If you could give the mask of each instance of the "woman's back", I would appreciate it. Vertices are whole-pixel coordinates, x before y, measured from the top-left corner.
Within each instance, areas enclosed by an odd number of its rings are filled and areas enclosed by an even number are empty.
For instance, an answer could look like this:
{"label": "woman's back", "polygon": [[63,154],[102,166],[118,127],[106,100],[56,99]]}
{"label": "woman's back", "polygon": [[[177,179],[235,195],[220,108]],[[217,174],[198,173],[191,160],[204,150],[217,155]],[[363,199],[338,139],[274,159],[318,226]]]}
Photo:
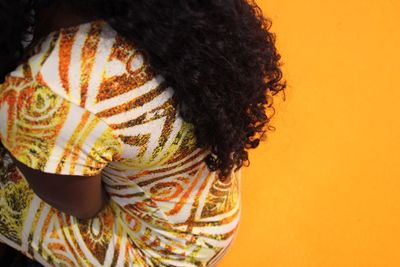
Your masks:
{"label": "woman's back", "polygon": [[[118,33],[104,19],[90,22],[52,32],[35,47],[29,59],[8,75],[0,88],[0,130],[2,143],[17,159],[32,168],[50,173],[70,175],[94,175],[100,173],[107,192],[111,198],[108,206],[97,216],[89,220],[79,220],[51,207],[34,194],[19,172],[13,171],[14,179],[2,182],[0,194],[19,201],[5,204],[0,210],[0,218],[2,222],[1,240],[44,264],[76,266],[203,266],[214,263],[220,258],[235,236],[240,215],[240,198],[239,187],[241,170],[232,173],[231,179],[220,181],[216,172],[210,172],[203,159],[211,152],[197,147],[193,125],[183,120],[180,116],[173,88],[165,86],[164,79],[150,68],[145,55]],[[4,168],[8,167],[6,159],[3,163]]]}

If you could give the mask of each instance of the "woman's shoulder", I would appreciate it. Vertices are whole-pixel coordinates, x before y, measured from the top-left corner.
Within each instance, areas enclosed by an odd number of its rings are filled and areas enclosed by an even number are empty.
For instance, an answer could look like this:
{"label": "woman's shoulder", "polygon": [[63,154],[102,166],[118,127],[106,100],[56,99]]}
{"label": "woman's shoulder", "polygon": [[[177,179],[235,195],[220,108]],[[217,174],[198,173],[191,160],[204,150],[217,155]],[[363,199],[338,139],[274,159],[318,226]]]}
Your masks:
{"label": "woman's shoulder", "polygon": [[141,93],[157,89],[164,79],[155,75],[147,62],[146,55],[131,42],[126,39],[116,31],[104,20],[96,20],[85,23],[60,29],[49,34],[44,38],[33,48],[31,56],[16,69],[9,76],[31,79],[51,89],[60,96],[95,113],[101,112],[106,108],[112,108],[118,102],[116,98],[126,99],[140,92],[133,93],[133,89],[140,89]]}

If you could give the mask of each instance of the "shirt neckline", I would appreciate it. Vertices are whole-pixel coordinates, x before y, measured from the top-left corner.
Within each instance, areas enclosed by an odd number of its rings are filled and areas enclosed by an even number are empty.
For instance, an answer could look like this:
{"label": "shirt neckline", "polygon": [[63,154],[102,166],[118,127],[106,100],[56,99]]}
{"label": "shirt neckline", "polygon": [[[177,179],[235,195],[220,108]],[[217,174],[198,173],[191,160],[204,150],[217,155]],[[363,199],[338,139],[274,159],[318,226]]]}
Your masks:
{"label": "shirt neckline", "polygon": [[49,38],[51,38],[55,35],[57,35],[64,31],[67,31],[75,28],[79,28],[84,26],[96,24],[107,24],[107,21],[103,19],[95,19],[89,21],[69,26],[61,27],[48,33],[40,38],[39,39],[36,44],[27,51],[26,50],[26,55],[17,66],[18,66],[27,62],[31,57],[36,55],[35,51],[37,51],[42,44]]}
{"label": "shirt neckline", "polygon": [[96,19],[92,20],[85,22],[69,26],[61,27],[57,29],[50,32],[41,38],[45,38],[44,39],[49,36],[51,36],[58,33],[63,31],[67,31],[71,29],[78,28],[82,26],[90,25],[95,24],[106,24],[107,22],[106,20],[102,19]]}

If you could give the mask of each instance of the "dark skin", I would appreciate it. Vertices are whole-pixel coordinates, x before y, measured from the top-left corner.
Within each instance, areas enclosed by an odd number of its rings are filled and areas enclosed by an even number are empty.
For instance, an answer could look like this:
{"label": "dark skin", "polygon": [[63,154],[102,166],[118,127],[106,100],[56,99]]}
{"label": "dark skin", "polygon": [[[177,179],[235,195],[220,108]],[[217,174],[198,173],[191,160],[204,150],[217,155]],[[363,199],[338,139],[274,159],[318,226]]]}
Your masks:
{"label": "dark skin", "polygon": [[[108,197],[101,180],[101,174],[94,176],[86,176],[60,175],[42,172],[31,168],[19,161],[11,155],[11,156],[19,170],[27,180],[32,190],[44,201],[53,207],[57,209],[80,219],[90,219],[97,215],[104,207],[108,201]],[[38,10],[37,16],[38,22],[31,45],[27,46],[27,51],[32,48],[39,39],[51,32],[58,29],[85,23],[95,18],[91,17],[83,17],[76,14],[61,0],[54,2],[51,6]]]}
{"label": "dark skin", "polygon": [[16,159],[11,154],[11,156],[17,167],[29,183],[31,189],[45,202],[57,209],[80,219],[89,219],[97,215],[104,207],[108,201],[108,197],[101,180],[101,174],[94,176],[59,175],[50,173],[45,173],[31,168]]}
{"label": "dark skin", "polygon": [[68,5],[68,1],[64,0],[54,0],[49,6],[38,9],[35,18],[36,22],[36,27],[33,39],[27,50],[34,46],[39,39],[45,36],[51,32],[59,29],[76,25],[88,22],[97,19],[94,15],[87,14],[83,15],[79,14],[75,11]]}

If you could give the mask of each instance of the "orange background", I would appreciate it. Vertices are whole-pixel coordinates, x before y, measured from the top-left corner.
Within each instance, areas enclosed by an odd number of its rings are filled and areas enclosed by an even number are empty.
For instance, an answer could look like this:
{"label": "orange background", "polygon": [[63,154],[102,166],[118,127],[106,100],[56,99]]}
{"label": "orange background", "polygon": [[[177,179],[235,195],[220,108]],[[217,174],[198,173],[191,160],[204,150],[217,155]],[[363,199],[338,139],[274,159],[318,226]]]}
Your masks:
{"label": "orange background", "polygon": [[258,0],[265,15],[273,19],[272,31],[277,33],[277,44],[283,58],[285,77],[288,82],[285,103],[281,96],[275,99],[277,112],[272,121],[277,131],[268,133],[268,140],[250,152],[250,167],[243,169],[242,192],[243,210],[237,238],[219,267],[298,266],[313,267],[400,266],[400,47],[400,1],[394,0],[337,0],[333,1],[309,0],[304,1],[292,0]]}

